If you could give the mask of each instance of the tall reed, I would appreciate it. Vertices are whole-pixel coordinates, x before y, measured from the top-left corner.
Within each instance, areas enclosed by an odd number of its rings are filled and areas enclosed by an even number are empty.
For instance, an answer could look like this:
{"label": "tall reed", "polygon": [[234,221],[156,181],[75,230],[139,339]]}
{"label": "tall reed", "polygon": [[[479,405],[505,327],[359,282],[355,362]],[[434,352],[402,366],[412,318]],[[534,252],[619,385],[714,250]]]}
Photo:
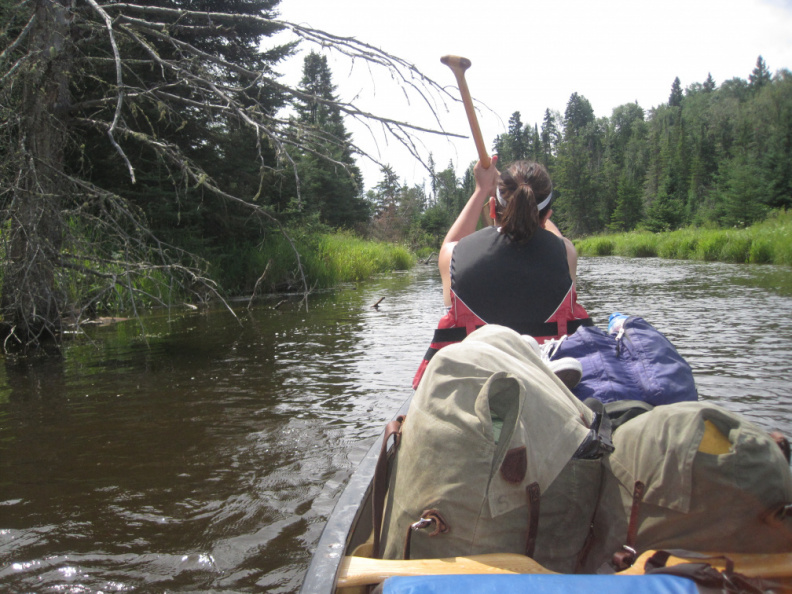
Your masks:
{"label": "tall reed", "polygon": [[290,232],[294,247],[281,233],[273,233],[257,246],[241,246],[232,253],[226,253],[215,261],[214,272],[228,294],[249,294],[258,282],[258,292],[304,289],[301,268],[309,288],[328,288],[340,283],[359,281],[383,272],[408,269],[415,264],[415,256],[404,246],[388,243],[363,240],[348,232],[325,233],[305,233],[298,230]]}
{"label": "tall reed", "polygon": [[629,257],[655,257],[741,263],[766,263],[792,265],[792,211],[778,211],[766,220],[747,228],[709,229],[691,227],[664,233],[653,233],[644,231],[588,237],[574,241],[579,254],[591,256],[614,255]]}

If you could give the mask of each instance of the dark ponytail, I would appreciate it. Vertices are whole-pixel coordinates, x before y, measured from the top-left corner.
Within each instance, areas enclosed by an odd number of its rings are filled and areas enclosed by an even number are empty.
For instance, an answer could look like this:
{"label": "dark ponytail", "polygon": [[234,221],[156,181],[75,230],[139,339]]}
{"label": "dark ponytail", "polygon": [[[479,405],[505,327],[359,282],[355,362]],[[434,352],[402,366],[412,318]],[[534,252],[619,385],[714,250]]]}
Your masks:
{"label": "dark ponytail", "polygon": [[[540,212],[537,205],[545,200],[552,192],[552,185],[548,172],[541,164],[529,161],[517,161],[511,165],[501,174],[501,178],[498,184],[498,190],[500,195],[496,209],[497,213],[497,221],[501,227],[503,233],[516,243],[524,243],[528,241],[540,226],[542,218],[549,209],[549,205]],[[504,207],[502,201],[506,203]]]}

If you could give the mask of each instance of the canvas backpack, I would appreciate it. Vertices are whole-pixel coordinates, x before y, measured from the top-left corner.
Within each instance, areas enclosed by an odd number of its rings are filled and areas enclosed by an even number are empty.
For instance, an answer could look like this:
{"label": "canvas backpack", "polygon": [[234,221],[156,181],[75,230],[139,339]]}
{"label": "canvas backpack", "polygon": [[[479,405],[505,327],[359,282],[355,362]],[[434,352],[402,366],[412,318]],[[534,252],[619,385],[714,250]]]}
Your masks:
{"label": "canvas backpack", "polygon": [[516,331],[489,324],[470,334],[463,342],[444,348],[432,359],[408,409],[390,478],[381,537],[384,558],[433,558],[503,552],[528,554],[551,570],[572,572],[589,531],[600,481],[601,453],[608,445],[597,432],[599,417],[574,397],[542,361],[536,351]]}
{"label": "canvas backpack", "polygon": [[779,553],[792,551],[792,474],[787,460],[775,440],[762,429],[736,414],[709,402],[699,401],[659,406],[626,421],[613,431],[614,452],[603,462],[602,485],[593,527],[593,539],[582,569],[593,573],[608,564],[622,570],[637,555],[651,549],[681,549],[700,552],[739,553]]}
{"label": "canvas backpack", "polygon": [[605,403],[621,400],[641,400],[655,406],[683,401],[695,401],[698,397],[691,368],[667,337],[641,317],[619,315],[619,328],[606,331],[594,326],[578,328],[574,333],[558,342],[554,350],[550,344],[544,347],[551,350],[551,359],[570,357],[578,359],[583,369],[581,382],[571,391],[582,401],[592,397]]}

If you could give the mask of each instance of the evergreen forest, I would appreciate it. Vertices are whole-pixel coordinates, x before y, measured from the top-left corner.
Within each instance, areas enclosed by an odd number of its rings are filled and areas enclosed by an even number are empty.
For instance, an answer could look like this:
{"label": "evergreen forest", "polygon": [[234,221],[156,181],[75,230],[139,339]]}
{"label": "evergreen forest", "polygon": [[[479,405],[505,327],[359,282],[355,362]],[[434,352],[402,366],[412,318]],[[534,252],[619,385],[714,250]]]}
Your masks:
{"label": "evergreen forest", "polygon": [[519,111],[510,116],[508,132],[498,137],[494,149],[504,161],[529,157],[547,165],[560,194],[555,211],[558,224],[574,237],[607,231],[629,231],[637,228],[657,232],[693,225],[743,227],[764,219],[770,211],[792,207],[792,73],[784,69],[772,76],[761,55],[746,81],[737,77],[718,84],[709,75],[704,82],[691,84],[683,90],[679,78],[673,81],[667,103],[645,110],[634,102],[616,107],[609,118],[596,118],[590,103],[576,92],[570,97],[563,116],[548,109],[541,125],[522,125]]}

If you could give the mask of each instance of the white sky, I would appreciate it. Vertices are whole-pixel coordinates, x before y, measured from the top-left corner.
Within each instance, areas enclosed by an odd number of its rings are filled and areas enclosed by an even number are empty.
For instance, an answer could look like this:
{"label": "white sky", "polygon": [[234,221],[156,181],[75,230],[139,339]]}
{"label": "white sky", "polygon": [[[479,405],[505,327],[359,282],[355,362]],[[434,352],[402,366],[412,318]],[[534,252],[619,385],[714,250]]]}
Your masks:
{"label": "white sky", "polygon": [[[761,54],[772,73],[792,66],[792,0],[668,0],[652,3],[639,0],[455,0],[282,0],[279,8],[283,19],[367,42],[413,63],[419,70],[458,94],[452,72],[438,60],[446,53],[467,57],[473,62],[465,77],[474,99],[490,108],[479,110],[479,121],[487,148],[505,130],[511,113],[520,110],[523,124],[541,124],[546,107],[563,113],[570,95],[575,91],[589,100],[597,117],[610,116],[614,107],[635,101],[646,110],[667,101],[674,78],[679,77],[683,87],[705,80],[710,72],[718,85],[732,77],[747,78]],[[385,72],[370,72],[359,63],[353,66],[344,57],[327,54],[339,97],[348,101],[355,96],[362,106],[381,115],[425,125],[432,123],[418,101],[408,105],[401,91]],[[348,128],[358,143],[376,153],[408,184],[423,183],[428,174],[398,145],[348,122]],[[424,143],[427,156],[430,150],[440,170],[452,159],[458,175],[477,157],[472,138],[444,140],[422,134],[416,139]],[[453,103],[439,114],[445,129],[470,136],[462,104]],[[378,167],[360,159],[367,190],[382,179]],[[287,82],[299,82],[303,57],[299,55],[286,68]]]}

